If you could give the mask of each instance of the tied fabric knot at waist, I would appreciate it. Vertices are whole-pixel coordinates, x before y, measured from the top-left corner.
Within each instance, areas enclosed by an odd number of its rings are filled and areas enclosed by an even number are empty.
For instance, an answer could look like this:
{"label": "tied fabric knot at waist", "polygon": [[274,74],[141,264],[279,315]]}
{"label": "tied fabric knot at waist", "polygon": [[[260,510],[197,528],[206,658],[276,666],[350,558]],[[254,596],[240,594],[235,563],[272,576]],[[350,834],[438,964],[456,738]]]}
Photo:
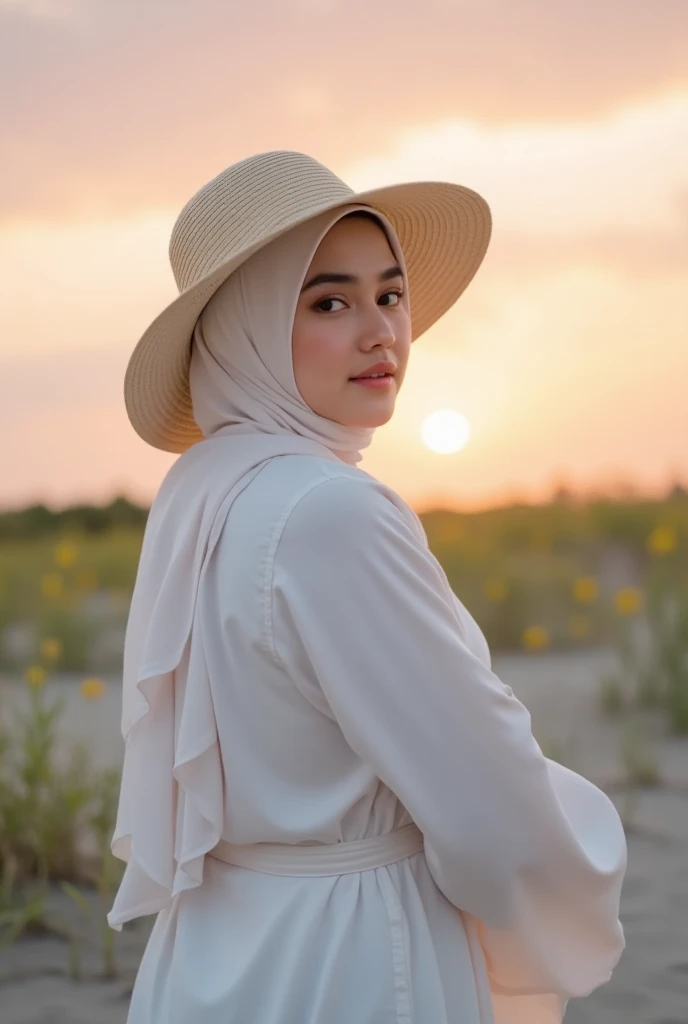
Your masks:
{"label": "tied fabric knot at waist", "polygon": [[222,840],[210,851],[210,855],[226,863],[274,875],[319,876],[328,876],[359,872],[385,866],[407,858],[423,850],[423,834],[413,822],[387,834],[354,841],[327,844],[299,845],[280,843],[233,844]]}

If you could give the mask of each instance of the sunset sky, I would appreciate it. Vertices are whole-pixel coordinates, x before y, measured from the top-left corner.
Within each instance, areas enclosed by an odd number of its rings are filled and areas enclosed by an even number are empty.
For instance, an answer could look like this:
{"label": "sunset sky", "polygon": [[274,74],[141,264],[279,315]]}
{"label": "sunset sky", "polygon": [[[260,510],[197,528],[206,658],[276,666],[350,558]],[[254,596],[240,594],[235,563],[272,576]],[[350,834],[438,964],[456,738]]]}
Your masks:
{"label": "sunset sky", "polygon": [[[662,491],[675,479],[688,480],[688,1],[608,0],[585,4],[562,0],[251,0],[0,0],[0,84],[3,148],[0,164],[0,392],[0,506],[9,508],[40,500],[61,507],[74,501],[106,501],[119,492],[149,503],[174,457],[145,446],[127,422],[121,383],[130,351],[149,322],[177,294],[166,255],[170,229],[187,198],[222,168],[254,152],[282,148],[306,151],[361,190],[403,180],[442,179],[468,185],[486,196],[494,216],[493,242],[479,274],[454,309],[415,345],[393,421],[379,431],[361,466],[390,484],[419,509],[437,504],[479,508],[514,496],[539,501],[560,481],[585,493],[627,480],[646,492]],[[421,444],[421,421],[440,407],[466,415],[472,431],[466,448],[454,455],[435,455]]]}

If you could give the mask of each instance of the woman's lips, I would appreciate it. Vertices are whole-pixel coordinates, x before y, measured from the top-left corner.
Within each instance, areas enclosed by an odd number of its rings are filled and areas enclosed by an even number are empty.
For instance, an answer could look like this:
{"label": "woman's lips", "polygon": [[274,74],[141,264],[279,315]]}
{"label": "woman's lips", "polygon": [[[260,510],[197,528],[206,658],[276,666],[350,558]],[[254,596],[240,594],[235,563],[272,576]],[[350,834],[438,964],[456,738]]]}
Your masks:
{"label": "woman's lips", "polygon": [[351,382],[371,388],[383,389],[387,389],[391,387],[394,380],[394,376],[390,374],[382,377],[377,377],[373,378],[369,377],[356,378],[352,378]]}

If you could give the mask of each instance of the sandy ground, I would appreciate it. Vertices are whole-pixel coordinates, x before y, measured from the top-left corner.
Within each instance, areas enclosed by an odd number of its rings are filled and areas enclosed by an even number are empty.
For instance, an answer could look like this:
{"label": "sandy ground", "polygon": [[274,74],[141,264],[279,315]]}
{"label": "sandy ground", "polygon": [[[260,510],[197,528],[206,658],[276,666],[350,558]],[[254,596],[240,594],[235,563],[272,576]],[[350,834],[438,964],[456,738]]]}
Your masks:
{"label": "sandy ground", "polygon": [[[644,725],[660,766],[663,785],[637,794],[629,819],[629,865],[622,901],[622,915],[628,945],[611,982],[588,999],[571,1002],[565,1024],[688,1024],[688,742],[666,737],[660,722],[649,718]],[[113,981],[101,981],[98,931],[81,924],[84,937],[80,955],[83,980],[76,982],[69,980],[70,945],[58,935],[50,934],[22,939],[0,954],[0,1021],[4,1024],[125,1024],[129,994],[150,925],[150,920],[126,928],[116,939],[118,977]],[[545,749],[555,743],[567,764],[607,789],[623,812],[632,809],[619,783],[622,776],[619,724],[601,718],[595,707],[598,677],[614,665],[611,653],[591,652],[583,654],[494,657],[494,670],[532,710],[534,732]],[[79,740],[90,738],[94,759],[101,765],[120,763],[119,696],[115,680],[101,702],[85,703],[72,682],[65,680],[51,682],[62,690],[69,705],[70,730]],[[54,921],[78,926],[81,918],[63,894],[54,894]],[[12,699],[20,691],[6,685],[4,697]]]}

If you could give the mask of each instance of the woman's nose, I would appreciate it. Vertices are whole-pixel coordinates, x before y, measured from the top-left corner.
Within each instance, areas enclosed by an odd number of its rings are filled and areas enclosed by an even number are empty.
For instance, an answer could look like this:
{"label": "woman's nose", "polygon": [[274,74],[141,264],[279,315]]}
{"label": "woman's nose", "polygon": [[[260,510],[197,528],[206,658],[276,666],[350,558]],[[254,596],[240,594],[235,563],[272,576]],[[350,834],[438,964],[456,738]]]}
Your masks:
{"label": "woman's nose", "polygon": [[396,337],[392,326],[383,309],[376,305],[374,311],[371,311],[366,317],[366,321],[361,332],[362,337],[361,340],[363,345],[369,347],[380,345],[387,347],[395,343]]}

